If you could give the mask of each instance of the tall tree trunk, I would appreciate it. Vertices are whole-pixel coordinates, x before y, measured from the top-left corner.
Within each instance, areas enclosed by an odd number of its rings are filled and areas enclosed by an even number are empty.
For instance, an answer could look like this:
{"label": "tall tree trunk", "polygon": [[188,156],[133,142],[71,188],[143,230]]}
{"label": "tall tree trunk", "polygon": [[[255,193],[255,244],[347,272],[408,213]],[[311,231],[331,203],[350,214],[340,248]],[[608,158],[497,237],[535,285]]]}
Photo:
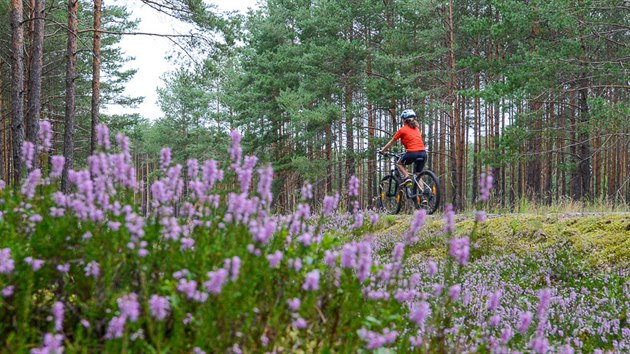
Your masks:
{"label": "tall tree trunk", "polygon": [[26,139],[34,143],[36,142],[39,128],[39,122],[41,114],[41,91],[43,51],[45,12],[45,0],[34,0],[34,6],[33,31],[32,35],[33,39],[32,44],[29,81],[28,111],[26,121],[28,127],[27,131],[28,133]]}
{"label": "tall tree trunk", "polygon": [[68,178],[68,171],[73,168],[74,150],[74,135],[76,87],[75,83],[76,69],[76,48],[78,20],[77,20],[78,0],[68,0],[68,24],[67,55],[65,107],[65,120],[64,131],[63,154],[65,158],[65,165],[63,171],[61,185],[63,191],[67,193],[69,189]]}
{"label": "tall tree trunk", "polygon": [[456,210],[461,210],[461,195],[462,191],[461,184],[462,168],[461,164],[462,160],[462,148],[461,133],[460,110],[458,96],[456,93],[457,83],[455,56],[454,30],[453,13],[453,1],[449,0],[449,31],[450,59],[449,61],[451,73],[450,77],[449,96],[453,97],[451,116],[450,134],[451,136],[451,154],[452,196],[452,201],[453,205]]}
{"label": "tall tree trunk", "polygon": [[93,46],[92,85],[91,114],[91,152],[96,151],[96,126],[99,121],[100,89],[100,77],[101,55],[101,18],[102,0],[94,0],[94,6],[93,25],[94,29],[93,42]]}
{"label": "tall tree trunk", "polygon": [[12,66],[11,99],[12,109],[11,122],[12,142],[13,164],[13,183],[17,185],[20,181],[22,164],[21,157],[21,149],[24,138],[24,126],[23,128],[24,114],[23,102],[24,96],[24,42],[23,19],[23,7],[22,0],[11,0],[11,17],[12,39]]}

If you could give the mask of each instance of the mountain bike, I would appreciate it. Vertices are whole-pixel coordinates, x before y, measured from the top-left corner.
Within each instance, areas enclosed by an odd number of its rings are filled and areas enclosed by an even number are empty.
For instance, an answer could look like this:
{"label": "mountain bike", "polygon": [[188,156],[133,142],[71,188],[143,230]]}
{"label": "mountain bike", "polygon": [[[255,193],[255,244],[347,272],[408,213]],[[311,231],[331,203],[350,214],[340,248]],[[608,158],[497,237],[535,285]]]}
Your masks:
{"label": "mountain bike", "polygon": [[440,197],[440,187],[439,180],[435,173],[427,169],[421,171],[417,171],[421,157],[414,162],[414,172],[410,174],[411,178],[411,187],[408,184],[402,185],[403,177],[396,165],[397,162],[403,154],[386,153],[382,155],[391,159],[393,163],[393,167],[389,173],[380,180],[379,187],[378,205],[381,210],[390,214],[398,214],[402,208],[405,199],[412,200],[415,209],[425,209],[429,215],[433,213],[439,208]]}

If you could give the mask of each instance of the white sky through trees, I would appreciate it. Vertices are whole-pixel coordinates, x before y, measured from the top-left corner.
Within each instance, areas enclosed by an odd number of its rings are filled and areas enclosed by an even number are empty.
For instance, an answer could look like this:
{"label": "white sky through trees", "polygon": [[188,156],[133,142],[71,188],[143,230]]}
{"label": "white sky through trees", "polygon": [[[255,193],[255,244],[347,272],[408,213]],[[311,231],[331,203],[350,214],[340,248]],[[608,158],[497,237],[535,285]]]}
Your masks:
{"label": "white sky through trees", "polygon": [[[162,85],[162,75],[171,70],[173,64],[164,58],[172,51],[174,44],[167,38],[144,36],[129,35],[122,38],[120,45],[125,55],[136,58],[126,64],[124,69],[134,68],[138,70],[135,76],[126,86],[125,94],[134,97],[141,96],[145,97],[144,101],[135,109],[114,105],[105,107],[105,112],[109,114],[138,113],[142,116],[154,120],[163,115],[157,101],[156,88]],[[114,5],[125,5],[132,14],[132,19],[141,19],[137,31],[163,34],[186,33],[187,26],[143,4],[138,0],[113,0]],[[209,2],[217,5],[219,11],[239,11],[244,14],[248,9],[257,7],[256,0],[214,0]]]}

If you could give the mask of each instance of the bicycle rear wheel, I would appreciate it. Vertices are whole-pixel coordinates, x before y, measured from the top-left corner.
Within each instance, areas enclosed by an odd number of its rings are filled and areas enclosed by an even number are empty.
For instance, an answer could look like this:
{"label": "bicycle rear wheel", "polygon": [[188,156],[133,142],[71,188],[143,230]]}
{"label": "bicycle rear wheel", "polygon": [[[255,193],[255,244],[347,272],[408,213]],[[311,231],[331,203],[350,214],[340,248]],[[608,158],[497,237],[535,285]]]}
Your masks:
{"label": "bicycle rear wheel", "polygon": [[417,175],[413,190],[414,198],[412,198],[416,209],[425,209],[428,214],[432,214],[438,209],[440,201],[440,187],[439,180],[433,172],[429,170],[425,170]]}
{"label": "bicycle rear wheel", "polygon": [[401,191],[396,180],[391,174],[387,176],[383,177],[379,184],[379,200],[380,208],[385,212],[389,214],[398,214],[401,209],[403,201],[403,196],[401,195]]}

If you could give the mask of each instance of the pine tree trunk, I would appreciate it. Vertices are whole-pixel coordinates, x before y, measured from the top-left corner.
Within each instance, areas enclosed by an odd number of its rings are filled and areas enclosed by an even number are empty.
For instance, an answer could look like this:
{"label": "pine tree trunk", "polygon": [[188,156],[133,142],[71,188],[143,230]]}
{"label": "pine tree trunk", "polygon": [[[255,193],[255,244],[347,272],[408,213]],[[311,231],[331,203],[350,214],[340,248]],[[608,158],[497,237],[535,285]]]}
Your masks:
{"label": "pine tree trunk", "polygon": [[13,183],[17,185],[20,182],[22,165],[21,156],[21,149],[24,138],[24,110],[23,106],[24,98],[24,42],[23,19],[23,7],[22,0],[11,0],[11,17],[12,39],[12,53],[11,98],[12,110],[11,121],[12,143],[13,167]]}
{"label": "pine tree trunk", "polygon": [[69,170],[73,168],[74,152],[74,136],[76,87],[75,83],[76,71],[76,53],[77,29],[78,23],[77,18],[78,0],[68,0],[68,25],[67,54],[66,80],[64,137],[63,148],[63,155],[65,158],[65,165],[63,171],[61,185],[62,191],[67,193],[69,190],[68,176]]}
{"label": "pine tree trunk", "polygon": [[102,0],[94,0],[94,6],[93,25],[94,29],[93,42],[92,86],[91,113],[91,147],[90,151],[93,152],[96,150],[96,127],[99,121],[100,89],[100,77],[101,55],[101,20]]}
{"label": "pine tree trunk", "polygon": [[26,124],[28,127],[26,140],[36,143],[39,127],[39,122],[41,114],[41,92],[43,51],[45,12],[45,0],[34,0],[34,11],[33,28],[32,39],[33,37],[31,56],[29,82],[28,112],[26,120]]}

